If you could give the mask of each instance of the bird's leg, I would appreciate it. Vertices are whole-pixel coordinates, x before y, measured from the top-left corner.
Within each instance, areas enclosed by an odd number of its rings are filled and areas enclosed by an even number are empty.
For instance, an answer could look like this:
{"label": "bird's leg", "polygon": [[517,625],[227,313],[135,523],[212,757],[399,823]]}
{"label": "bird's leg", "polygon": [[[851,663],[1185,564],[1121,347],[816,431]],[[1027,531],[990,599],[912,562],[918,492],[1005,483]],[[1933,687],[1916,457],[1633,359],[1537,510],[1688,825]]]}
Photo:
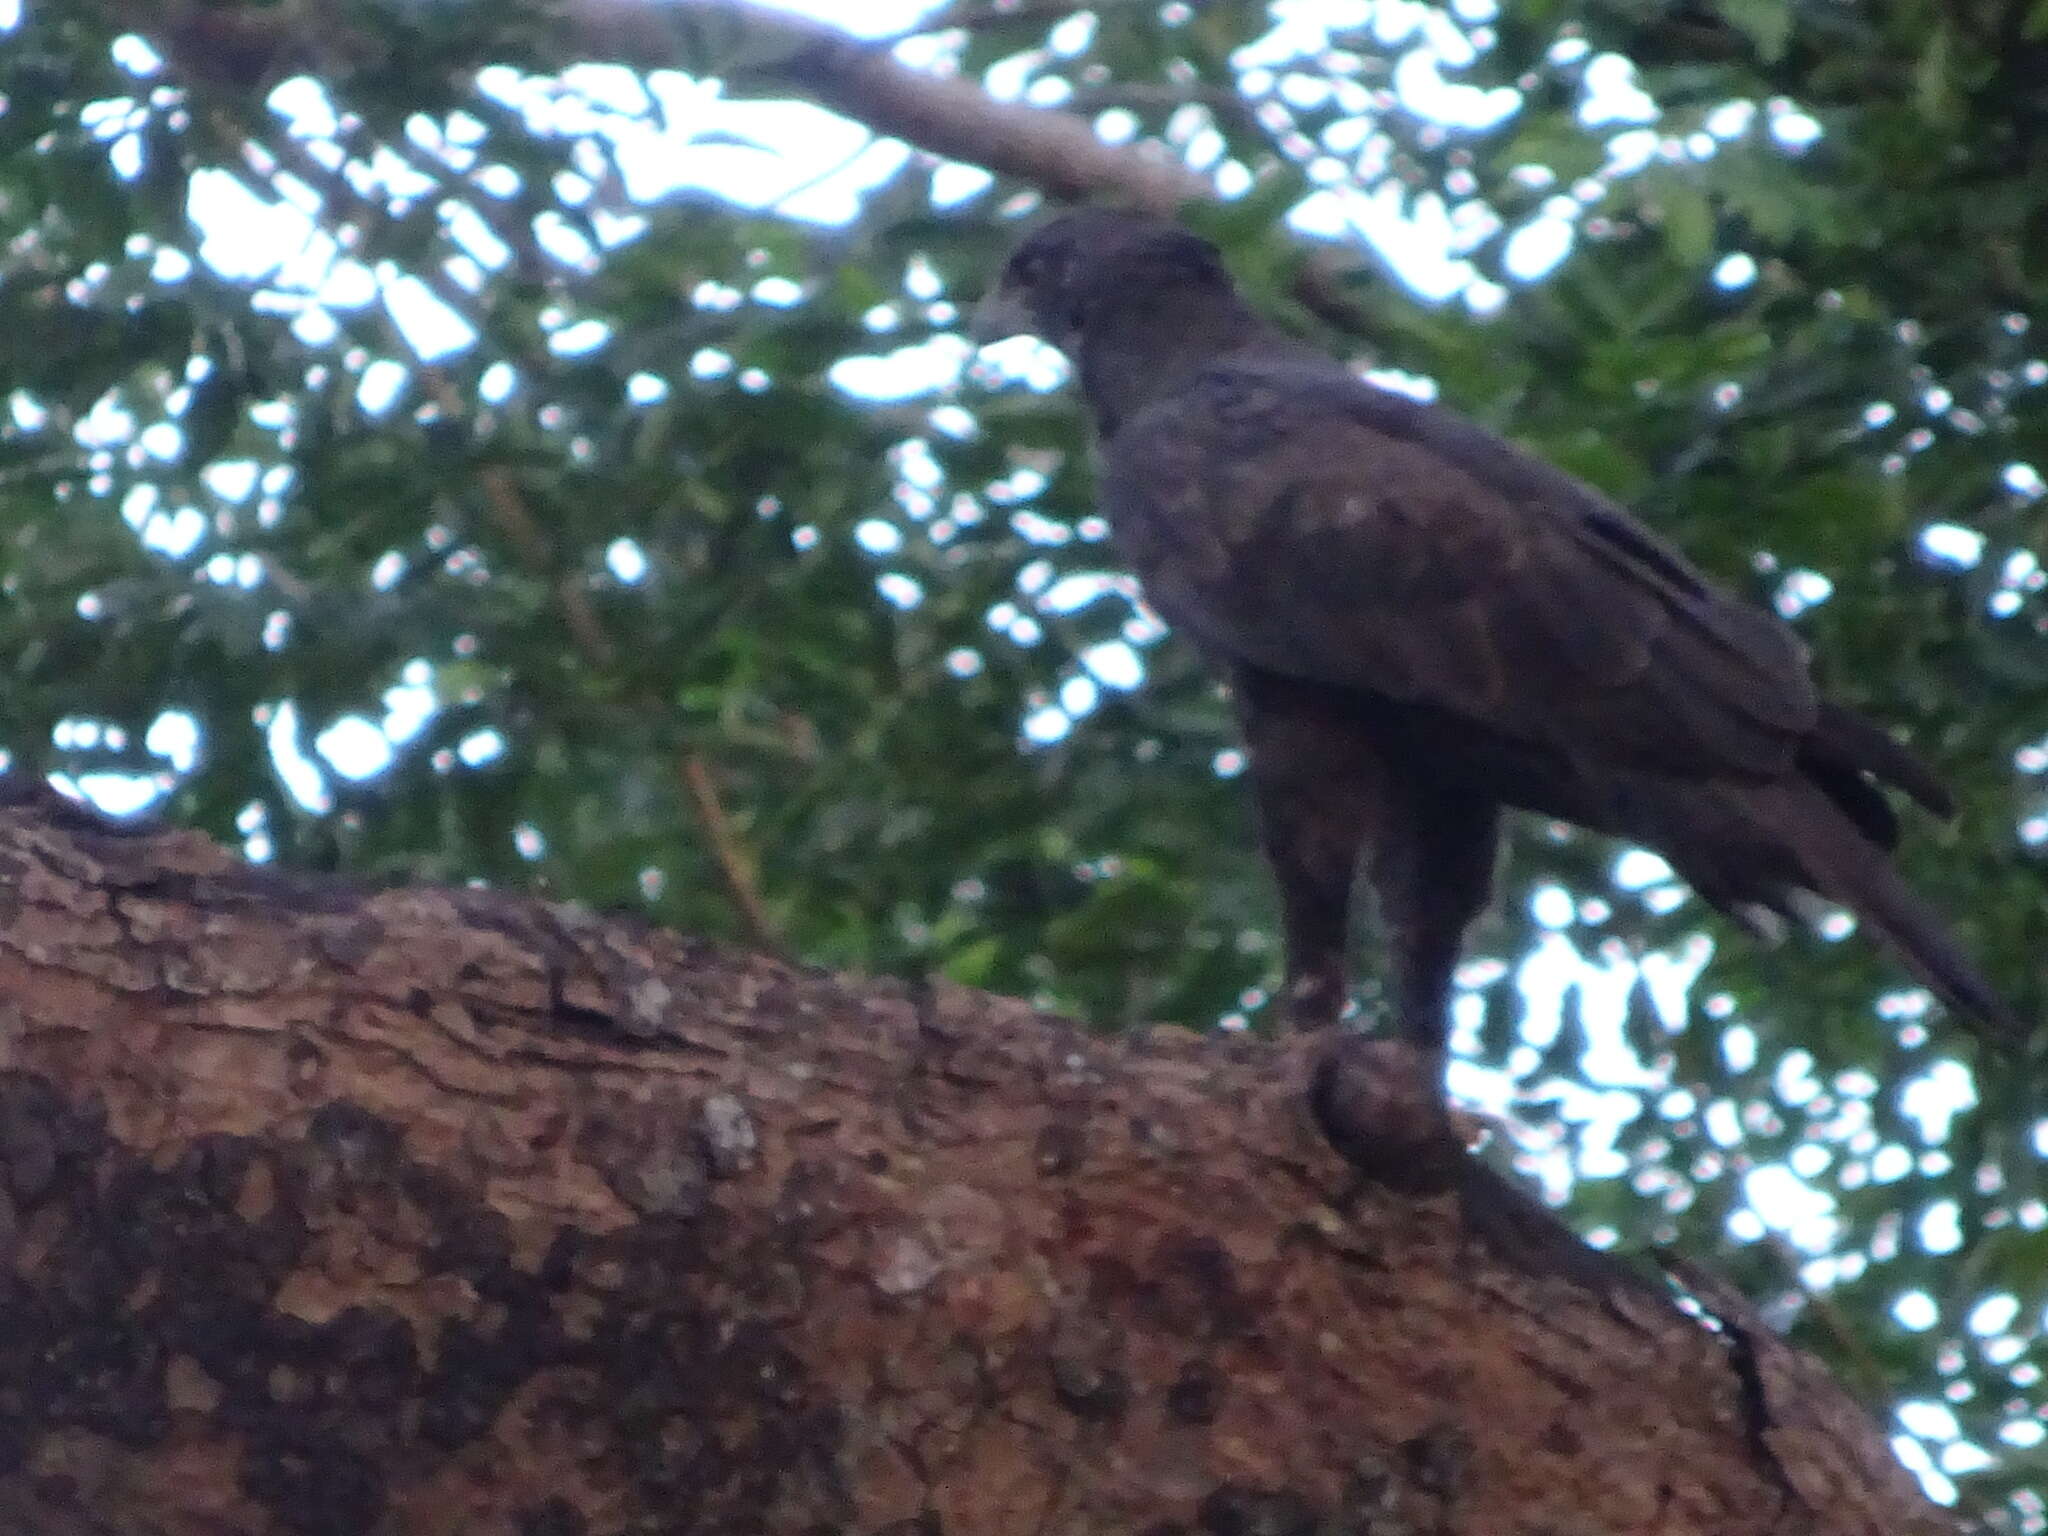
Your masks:
{"label": "bird's leg", "polygon": [[1394,979],[1397,1024],[1403,1038],[1428,1054],[1440,1077],[1451,993],[1465,930],[1490,897],[1497,846],[1498,808],[1494,803],[1432,781],[1419,766],[1415,773],[1393,775],[1397,798],[1389,801],[1385,830],[1375,841],[1369,872],[1377,896]]}
{"label": "bird's leg", "polygon": [[1424,762],[1391,763],[1383,802],[1384,818],[1374,835],[1369,874],[1376,891],[1388,953],[1399,1039],[1340,1041],[1318,1060],[1310,1081],[1309,1106],[1326,1137],[1365,1179],[1392,1187],[1433,1192],[1452,1186],[1465,1164],[1462,1141],[1453,1126],[1443,1092],[1449,997],[1465,928],[1489,896],[1497,838],[1497,806],[1444,786]]}
{"label": "bird's leg", "polygon": [[1282,903],[1286,970],[1283,994],[1288,1024],[1294,1030],[1321,1029],[1338,1023],[1346,1003],[1348,974],[1346,957],[1351,893],[1362,832],[1348,839],[1349,860],[1338,862],[1350,828],[1329,829],[1327,813],[1311,819],[1323,826],[1304,825],[1304,818],[1261,810],[1265,846],[1278,878]]}
{"label": "bird's leg", "polygon": [[1281,902],[1286,971],[1283,997],[1287,1025],[1297,1031],[1325,1028],[1338,1022],[1347,997],[1349,915],[1361,852],[1376,821],[1383,771],[1379,756],[1343,708],[1342,696],[1245,670],[1239,676],[1235,695],[1247,742],[1263,847],[1275,874]]}

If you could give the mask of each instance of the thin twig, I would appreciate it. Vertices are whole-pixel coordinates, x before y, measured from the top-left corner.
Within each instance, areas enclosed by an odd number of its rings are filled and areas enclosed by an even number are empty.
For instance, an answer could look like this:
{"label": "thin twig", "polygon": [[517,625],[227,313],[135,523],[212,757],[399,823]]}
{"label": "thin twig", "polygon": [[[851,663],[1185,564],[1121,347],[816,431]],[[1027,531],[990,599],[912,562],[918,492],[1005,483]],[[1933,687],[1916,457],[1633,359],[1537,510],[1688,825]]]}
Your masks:
{"label": "thin twig", "polygon": [[758,876],[751,857],[735,833],[707,759],[694,750],[685,750],[681,760],[682,780],[699,817],[730,894],[756,947],[780,954],[783,950],[778,930],[761,897]]}

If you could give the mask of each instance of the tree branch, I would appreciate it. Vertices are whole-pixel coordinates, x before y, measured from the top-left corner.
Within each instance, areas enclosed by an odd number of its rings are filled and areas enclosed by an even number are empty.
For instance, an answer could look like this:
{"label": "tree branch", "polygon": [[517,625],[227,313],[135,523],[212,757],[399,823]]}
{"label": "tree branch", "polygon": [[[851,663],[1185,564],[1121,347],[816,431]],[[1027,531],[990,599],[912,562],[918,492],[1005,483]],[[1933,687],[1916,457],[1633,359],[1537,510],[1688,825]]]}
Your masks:
{"label": "tree branch", "polygon": [[[1357,1188],[1302,1112],[1303,1062],[1284,1048],[1161,1030],[1113,1044],[999,997],[834,978],[499,892],[425,889],[371,893],[245,864],[195,835],[118,829],[17,779],[0,809],[0,1381],[0,1517],[36,1533],[549,1531],[1095,1531],[1658,1532],[1660,1536],[1931,1536],[1949,1530],[1842,1392],[1702,1275],[1682,1275],[1721,1331],[1685,1317],[1661,1285],[1579,1245],[1540,1207],[1474,1162],[1433,1199]],[[1376,1094],[1398,1117],[1405,1078]]]}
{"label": "tree branch", "polygon": [[[886,44],[865,43],[822,21],[736,0],[561,0],[552,14],[554,55],[647,69],[672,68],[708,50],[730,59],[729,76],[805,97],[928,152],[1019,178],[1062,200],[1115,199],[1164,212],[1214,195],[1207,179],[1148,147],[1107,145],[1073,114],[993,100],[971,82],[924,73],[897,62]],[[184,0],[161,11],[151,30],[166,53],[190,77],[244,91],[314,61],[335,69],[379,66],[375,40],[347,33],[347,23],[300,0],[224,13],[202,0]]]}

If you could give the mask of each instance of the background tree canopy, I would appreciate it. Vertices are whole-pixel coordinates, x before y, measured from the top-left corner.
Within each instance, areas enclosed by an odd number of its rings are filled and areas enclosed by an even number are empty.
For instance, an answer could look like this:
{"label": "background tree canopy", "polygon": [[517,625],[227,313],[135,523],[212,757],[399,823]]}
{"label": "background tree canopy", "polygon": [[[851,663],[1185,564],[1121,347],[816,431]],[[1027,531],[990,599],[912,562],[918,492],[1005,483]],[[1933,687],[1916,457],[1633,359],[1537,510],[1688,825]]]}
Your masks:
{"label": "background tree canopy", "polygon": [[[1257,1023],[1279,959],[1225,707],[1116,571],[1060,363],[1028,340],[974,353],[958,320],[1045,195],[1211,196],[1192,210],[1269,312],[1398,387],[1433,393],[1605,488],[1810,636],[1826,686],[1910,735],[1959,789],[1959,822],[1910,834],[1907,870],[2030,1017],[2048,1000],[2048,575],[2040,569],[2048,437],[2048,4],[1804,0],[1358,0],[818,3],[825,24],[737,3],[175,3],[150,15],[110,0],[34,0],[0,8],[0,350],[5,760],[124,811],[169,815],[267,858],[391,879],[527,886],[841,967],[950,978],[1042,999],[1099,1022]],[[1732,941],[1650,855],[1525,822],[1459,1005],[1454,1087],[1500,1121],[1498,1146],[1600,1244],[1672,1243],[1731,1274],[1895,1423],[1899,1452],[1938,1496],[2043,1531],[2048,1136],[2028,1063],[1992,1063],[1842,923],[1772,954]]]}

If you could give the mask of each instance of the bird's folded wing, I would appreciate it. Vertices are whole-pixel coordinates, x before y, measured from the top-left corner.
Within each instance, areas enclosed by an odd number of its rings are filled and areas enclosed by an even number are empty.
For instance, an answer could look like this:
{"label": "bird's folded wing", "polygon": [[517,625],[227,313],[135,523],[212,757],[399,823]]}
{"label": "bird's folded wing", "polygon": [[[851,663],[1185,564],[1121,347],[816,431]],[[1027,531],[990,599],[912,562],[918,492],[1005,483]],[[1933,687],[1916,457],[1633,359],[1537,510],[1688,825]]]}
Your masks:
{"label": "bird's folded wing", "polygon": [[1284,362],[1224,367],[1130,423],[1106,448],[1106,489],[1120,536],[1159,610],[1212,649],[1269,671],[1428,704],[1592,761],[1690,776],[1773,776],[1788,770],[1819,709],[1798,639],[1774,617],[1716,593],[1675,553],[1597,493],[1479,428],[1334,369]]}

